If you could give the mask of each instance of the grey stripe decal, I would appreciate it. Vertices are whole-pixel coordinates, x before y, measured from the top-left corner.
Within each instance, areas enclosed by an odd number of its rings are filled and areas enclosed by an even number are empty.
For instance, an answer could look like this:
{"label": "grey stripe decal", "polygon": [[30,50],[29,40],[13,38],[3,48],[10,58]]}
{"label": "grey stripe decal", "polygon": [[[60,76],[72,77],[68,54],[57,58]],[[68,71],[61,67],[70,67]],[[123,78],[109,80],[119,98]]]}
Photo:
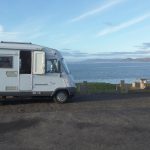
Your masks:
{"label": "grey stripe decal", "polygon": [[34,84],[34,85],[38,86],[41,85],[39,86],[49,85],[47,84]]}

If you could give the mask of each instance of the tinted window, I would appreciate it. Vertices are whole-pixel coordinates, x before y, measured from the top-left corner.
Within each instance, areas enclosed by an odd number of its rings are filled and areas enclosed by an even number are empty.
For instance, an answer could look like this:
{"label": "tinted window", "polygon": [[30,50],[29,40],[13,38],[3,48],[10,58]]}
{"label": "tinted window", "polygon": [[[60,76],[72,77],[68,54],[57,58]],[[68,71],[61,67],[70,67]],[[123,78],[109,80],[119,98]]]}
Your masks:
{"label": "tinted window", "polygon": [[13,57],[11,56],[6,57],[4,56],[0,56],[0,68],[13,68]]}
{"label": "tinted window", "polygon": [[59,61],[56,59],[50,59],[52,60],[47,60],[46,63],[46,73],[59,73],[60,72]]}

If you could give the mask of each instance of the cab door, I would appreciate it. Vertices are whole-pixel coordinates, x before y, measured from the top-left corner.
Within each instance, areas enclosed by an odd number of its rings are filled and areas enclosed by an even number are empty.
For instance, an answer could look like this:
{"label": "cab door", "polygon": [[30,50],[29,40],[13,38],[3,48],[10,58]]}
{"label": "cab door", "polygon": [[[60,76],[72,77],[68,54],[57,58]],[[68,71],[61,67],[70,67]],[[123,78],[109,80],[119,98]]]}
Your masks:
{"label": "cab door", "polygon": [[45,74],[45,52],[41,51],[34,51],[33,54],[33,74],[36,75],[41,75]]}

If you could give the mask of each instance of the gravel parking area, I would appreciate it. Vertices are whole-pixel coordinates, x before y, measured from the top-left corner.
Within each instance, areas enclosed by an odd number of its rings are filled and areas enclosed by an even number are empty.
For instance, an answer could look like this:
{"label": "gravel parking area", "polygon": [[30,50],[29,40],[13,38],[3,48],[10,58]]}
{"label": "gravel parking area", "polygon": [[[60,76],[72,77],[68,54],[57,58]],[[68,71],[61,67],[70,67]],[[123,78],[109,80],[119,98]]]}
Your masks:
{"label": "gravel parking area", "polygon": [[85,95],[79,95],[72,99],[69,103],[63,104],[56,104],[49,100],[45,98],[32,99],[21,100],[23,99],[11,99],[6,101],[2,101],[0,105],[0,150],[142,150],[149,150],[150,146],[150,93],[138,93],[136,94],[107,94]]}

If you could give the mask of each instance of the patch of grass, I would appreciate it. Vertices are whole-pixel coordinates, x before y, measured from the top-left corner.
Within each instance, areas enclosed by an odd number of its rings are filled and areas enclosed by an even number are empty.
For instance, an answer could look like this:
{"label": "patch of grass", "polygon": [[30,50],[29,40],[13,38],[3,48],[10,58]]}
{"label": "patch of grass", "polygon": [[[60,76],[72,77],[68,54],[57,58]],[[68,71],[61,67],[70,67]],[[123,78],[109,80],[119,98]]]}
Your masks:
{"label": "patch of grass", "polygon": [[77,85],[77,92],[82,94],[83,93],[87,93],[92,94],[93,92],[93,94],[97,93],[112,92],[116,92],[116,86],[115,84],[105,83],[90,83],[84,82],[86,83],[79,83],[75,84]]}

